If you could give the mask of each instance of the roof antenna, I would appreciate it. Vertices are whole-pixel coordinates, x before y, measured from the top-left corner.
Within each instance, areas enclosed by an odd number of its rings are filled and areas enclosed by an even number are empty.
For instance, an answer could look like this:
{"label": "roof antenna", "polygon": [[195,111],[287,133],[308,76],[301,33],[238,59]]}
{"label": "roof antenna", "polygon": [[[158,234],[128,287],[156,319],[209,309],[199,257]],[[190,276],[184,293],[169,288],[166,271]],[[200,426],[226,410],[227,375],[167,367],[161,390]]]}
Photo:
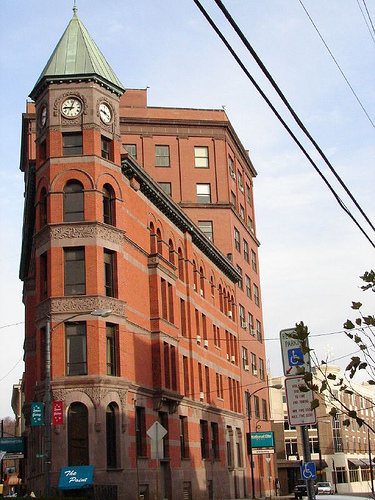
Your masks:
{"label": "roof antenna", "polygon": [[77,17],[77,13],[76,0],[74,0],[74,4],[73,9],[74,17]]}

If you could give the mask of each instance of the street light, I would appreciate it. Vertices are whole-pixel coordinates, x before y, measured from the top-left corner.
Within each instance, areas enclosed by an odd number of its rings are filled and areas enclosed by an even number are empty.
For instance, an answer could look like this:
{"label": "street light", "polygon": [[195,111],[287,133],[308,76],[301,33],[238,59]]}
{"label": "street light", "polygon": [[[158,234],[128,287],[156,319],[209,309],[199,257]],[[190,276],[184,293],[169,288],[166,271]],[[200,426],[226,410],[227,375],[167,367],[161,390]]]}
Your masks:
{"label": "street light", "polygon": [[266,385],[259,388],[251,394],[248,390],[246,393],[247,404],[248,420],[249,429],[248,448],[250,459],[251,480],[252,494],[252,498],[255,499],[255,487],[254,474],[253,451],[251,439],[251,417],[250,412],[251,404],[251,396],[254,396],[258,392],[263,389],[271,388],[280,389],[283,387],[282,384],[276,384],[274,385]]}
{"label": "street light", "polygon": [[111,309],[97,309],[99,310],[94,310],[89,313],[83,312],[77,313],[59,322],[53,327],[51,327],[51,319],[49,315],[47,318],[45,348],[45,426],[45,452],[44,456],[45,460],[45,473],[46,495],[48,499],[51,495],[51,334],[57,327],[64,323],[77,317],[89,314],[93,316],[102,317],[108,317],[112,311]]}

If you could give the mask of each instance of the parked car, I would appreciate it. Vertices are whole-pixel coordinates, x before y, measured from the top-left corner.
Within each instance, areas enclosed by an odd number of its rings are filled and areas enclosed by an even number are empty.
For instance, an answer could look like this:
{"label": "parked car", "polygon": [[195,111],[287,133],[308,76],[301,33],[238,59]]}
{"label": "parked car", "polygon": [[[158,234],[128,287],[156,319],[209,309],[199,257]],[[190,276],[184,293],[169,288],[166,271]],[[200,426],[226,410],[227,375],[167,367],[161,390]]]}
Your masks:
{"label": "parked car", "polygon": [[334,488],[330,482],[318,482],[317,484],[316,482],[317,490],[317,494],[334,494]]}
{"label": "parked car", "polygon": [[[293,492],[296,500],[298,499],[302,499],[303,496],[307,497],[307,487],[305,482],[295,485]],[[314,489],[316,495],[318,493],[316,484],[314,484]]]}

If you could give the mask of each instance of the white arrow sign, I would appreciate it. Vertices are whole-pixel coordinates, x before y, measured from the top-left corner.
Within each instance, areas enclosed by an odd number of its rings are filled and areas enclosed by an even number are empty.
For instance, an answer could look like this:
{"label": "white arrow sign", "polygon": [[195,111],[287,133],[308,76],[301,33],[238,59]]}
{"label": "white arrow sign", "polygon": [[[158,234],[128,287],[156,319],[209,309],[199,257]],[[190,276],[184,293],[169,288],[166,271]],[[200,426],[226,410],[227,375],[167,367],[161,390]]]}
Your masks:
{"label": "white arrow sign", "polygon": [[148,435],[152,440],[159,441],[167,434],[167,430],[157,421],[155,421],[153,425],[148,429],[147,433]]}

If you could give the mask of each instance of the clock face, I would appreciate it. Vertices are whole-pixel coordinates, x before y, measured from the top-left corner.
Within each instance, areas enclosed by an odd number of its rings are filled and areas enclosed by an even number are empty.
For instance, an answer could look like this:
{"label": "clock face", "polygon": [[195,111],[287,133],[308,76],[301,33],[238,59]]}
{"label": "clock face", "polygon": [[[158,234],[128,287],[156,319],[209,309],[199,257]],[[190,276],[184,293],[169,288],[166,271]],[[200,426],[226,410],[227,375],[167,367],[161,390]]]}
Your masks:
{"label": "clock face", "polygon": [[112,118],[112,114],[111,110],[107,104],[103,103],[101,103],[99,108],[99,112],[101,120],[106,124],[110,123],[110,122]]}
{"label": "clock face", "polygon": [[82,110],[82,104],[80,100],[76,98],[72,97],[67,99],[63,102],[61,110],[62,114],[62,115],[68,118],[74,118],[78,116],[81,112]]}
{"label": "clock face", "polygon": [[40,124],[42,128],[46,125],[47,119],[47,106],[45,105],[43,105],[41,109],[40,116]]}

